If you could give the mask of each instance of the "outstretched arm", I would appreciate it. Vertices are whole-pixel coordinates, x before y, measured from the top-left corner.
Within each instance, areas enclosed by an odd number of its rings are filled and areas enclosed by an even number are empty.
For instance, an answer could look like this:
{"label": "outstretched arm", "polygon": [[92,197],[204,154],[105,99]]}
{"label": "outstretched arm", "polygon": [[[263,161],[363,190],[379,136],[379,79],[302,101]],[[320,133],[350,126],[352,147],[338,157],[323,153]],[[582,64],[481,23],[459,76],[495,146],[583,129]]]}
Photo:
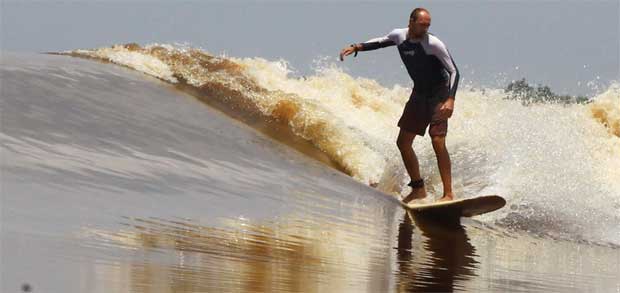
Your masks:
{"label": "outstretched arm", "polygon": [[386,36],[378,38],[375,38],[365,42],[357,44],[353,44],[348,47],[343,48],[340,53],[340,60],[343,61],[345,56],[355,53],[355,57],[359,51],[368,51],[395,45],[397,44],[392,40],[392,36],[393,32]]}

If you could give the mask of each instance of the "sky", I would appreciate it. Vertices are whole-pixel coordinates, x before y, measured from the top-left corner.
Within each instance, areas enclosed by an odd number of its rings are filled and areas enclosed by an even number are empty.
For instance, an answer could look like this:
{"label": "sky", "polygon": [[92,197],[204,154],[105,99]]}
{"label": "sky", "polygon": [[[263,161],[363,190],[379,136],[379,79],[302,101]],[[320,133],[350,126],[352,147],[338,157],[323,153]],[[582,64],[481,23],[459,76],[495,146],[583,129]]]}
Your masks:
{"label": "sky", "polygon": [[143,45],[154,43],[181,43],[213,53],[237,57],[259,57],[271,60],[286,60],[295,75],[310,75],[319,64],[335,64],[353,76],[373,79],[388,87],[395,85],[410,86],[411,82],[394,47],[359,54],[357,58],[347,58],[344,63],[336,60],[343,46],[385,35],[393,29],[406,27],[411,10],[416,7],[424,7],[431,11],[432,21],[430,31],[446,44],[460,70],[463,83],[478,87],[502,88],[512,80],[525,78],[531,83],[549,85],[553,91],[562,94],[591,95],[620,80],[620,1],[398,1],[102,1],[1,1],[0,47],[2,51],[23,52],[38,52],[96,48],[134,42]]}

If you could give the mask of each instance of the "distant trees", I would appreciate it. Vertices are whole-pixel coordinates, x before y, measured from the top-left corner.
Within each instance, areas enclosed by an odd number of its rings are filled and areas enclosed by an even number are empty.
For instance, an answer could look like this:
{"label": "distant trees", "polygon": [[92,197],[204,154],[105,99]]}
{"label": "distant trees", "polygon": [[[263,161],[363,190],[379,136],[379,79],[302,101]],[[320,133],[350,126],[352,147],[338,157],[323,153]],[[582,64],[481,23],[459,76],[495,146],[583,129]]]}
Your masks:
{"label": "distant trees", "polygon": [[560,103],[564,104],[579,103],[588,103],[589,99],[585,96],[558,95],[551,91],[549,87],[545,85],[539,85],[535,87],[528,84],[524,77],[523,79],[514,81],[507,85],[504,91],[507,95],[507,99],[514,99],[522,101],[524,104],[537,103]]}

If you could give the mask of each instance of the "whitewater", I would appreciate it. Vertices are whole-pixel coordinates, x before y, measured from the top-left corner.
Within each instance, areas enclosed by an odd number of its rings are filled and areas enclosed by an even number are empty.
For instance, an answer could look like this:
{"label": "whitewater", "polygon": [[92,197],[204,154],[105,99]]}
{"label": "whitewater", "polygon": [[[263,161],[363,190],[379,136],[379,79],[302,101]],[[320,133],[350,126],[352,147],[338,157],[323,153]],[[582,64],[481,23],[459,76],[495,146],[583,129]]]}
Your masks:
{"label": "whitewater", "polygon": [[[321,62],[313,75],[297,76],[284,60],[214,56],[205,50],[175,45],[147,45],[129,44],[95,49],[80,49],[50,54],[2,53],[0,103],[2,291],[62,292],[309,291],[351,292],[424,291],[617,291],[620,250],[620,87],[615,83],[583,104],[528,104],[508,99],[502,89],[463,86],[459,91],[447,141],[452,160],[456,196],[464,197],[500,193],[509,203],[499,211],[463,221],[460,227],[444,227],[407,216],[397,199],[408,191],[406,175],[395,142],[398,131],[396,122],[409,95],[409,84],[387,87],[371,79],[355,77],[341,69],[339,63]],[[433,199],[440,195],[441,185],[430,140],[426,136],[413,142]]]}
{"label": "whitewater", "polygon": [[[537,233],[620,244],[620,160],[620,86],[616,83],[592,98],[590,104],[538,104],[526,105],[516,100],[509,100],[502,89],[465,87],[457,93],[457,109],[450,123],[447,143],[452,157],[455,193],[465,197],[487,194],[500,194],[508,199],[509,207],[481,218]],[[127,44],[91,50],[74,50],[63,54],[94,58],[128,67],[171,83],[187,83],[212,98],[257,111],[266,119],[273,119],[288,126],[294,134],[310,142],[356,180],[397,196],[408,192],[406,185],[408,179],[395,143],[398,130],[395,126],[411,89],[398,84],[388,89],[371,79],[355,78],[341,70],[337,63],[321,62],[314,75],[295,77],[285,60],[270,61],[260,58],[237,58],[211,55],[206,51],[185,46]],[[414,147],[420,159],[421,168],[431,194],[438,195],[441,191],[441,183],[430,141],[426,138],[415,140]]]}

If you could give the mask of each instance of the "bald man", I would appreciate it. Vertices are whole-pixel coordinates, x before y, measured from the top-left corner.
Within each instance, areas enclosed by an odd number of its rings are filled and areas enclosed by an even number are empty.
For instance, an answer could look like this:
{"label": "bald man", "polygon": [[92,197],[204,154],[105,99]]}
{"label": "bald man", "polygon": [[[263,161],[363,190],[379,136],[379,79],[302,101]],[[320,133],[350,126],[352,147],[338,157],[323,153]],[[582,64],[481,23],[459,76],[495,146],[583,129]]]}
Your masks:
{"label": "bald man", "polygon": [[411,192],[401,200],[406,203],[412,200],[426,197],[424,182],[420,175],[418,159],[412,147],[413,141],[416,135],[424,136],[426,129],[430,124],[429,133],[436,156],[443,185],[443,195],[438,201],[454,200],[451,181],[451,163],[445,143],[449,119],[453,113],[455,96],[459,79],[459,72],[451,56],[443,42],[428,32],[431,22],[431,17],[429,11],[423,8],[417,8],[412,11],[407,28],[395,29],[385,36],[373,39],[366,42],[352,45],[343,49],[340,53],[340,58],[343,62],[345,56],[362,51],[368,51],[391,46],[396,46],[403,62],[410,76],[414,83],[414,87],[398,124],[400,130],[397,140],[397,145],[399,149],[406,169],[412,181],[407,185],[412,188]]}

